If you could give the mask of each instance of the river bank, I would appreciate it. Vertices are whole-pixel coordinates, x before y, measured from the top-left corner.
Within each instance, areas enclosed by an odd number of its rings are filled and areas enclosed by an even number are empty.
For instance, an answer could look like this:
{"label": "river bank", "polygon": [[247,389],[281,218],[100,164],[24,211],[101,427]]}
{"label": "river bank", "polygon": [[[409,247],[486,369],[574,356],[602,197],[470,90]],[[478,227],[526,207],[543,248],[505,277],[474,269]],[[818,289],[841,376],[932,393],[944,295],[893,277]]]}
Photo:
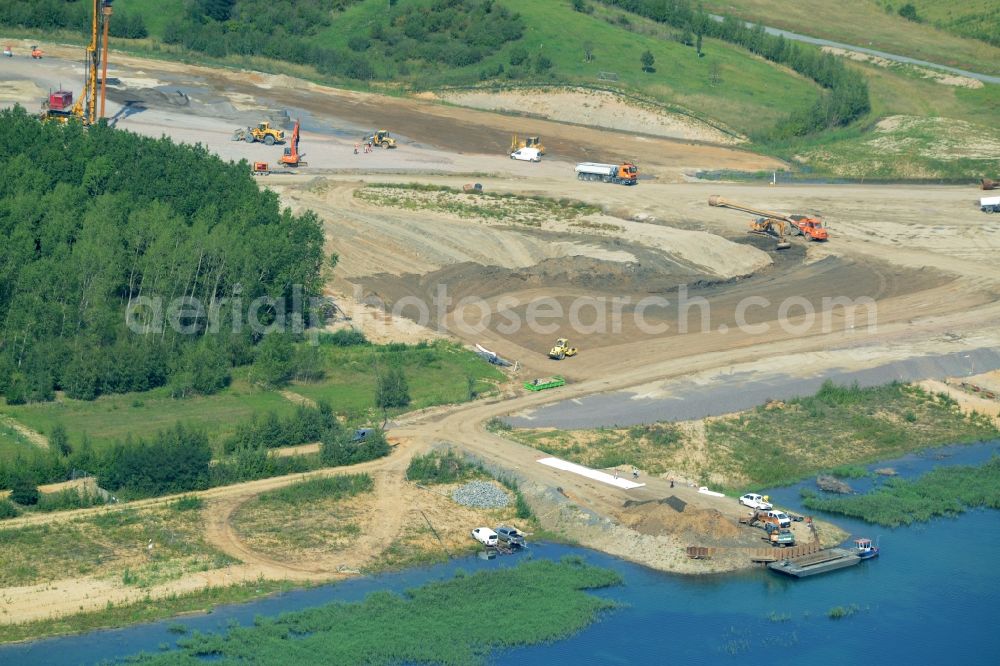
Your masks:
{"label": "river bank", "polygon": [[[140,651],[161,652],[192,631],[222,632],[234,623],[250,626],[256,617],[313,607],[335,600],[353,603],[376,591],[398,592],[436,580],[449,580],[459,568],[471,573],[511,566],[523,558],[559,559],[568,554],[582,556],[588,564],[614,569],[624,584],[593,593],[619,604],[619,608],[567,640],[491,653],[490,663],[513,660],[520,664],[655,663],[686,661],[710,666],[773,660],[776,652],[790,651],[811,663],[837,663],[854,653],[889,663],[954,661],[973,666],[991,664],[1000,646],[1000,636],[988,629],[999,621],[1000,572],[981,564],[991,561],[1000,544],[995,511],[974,510],[953,519],[934,519],[930,524],[877,530],[860,521],[845,519],[838,521],[854,535],[879,539],[883,556],[852,568],[801,581],[785,578],[761,568],[730,575],[680,576],[659,572],[598,552],[560,544],[535,543],[522,555],[487,560],[468,556],[446,563],[285,593],[248,604],[218,607],[211,613],[121,629],[0,647],[0,663],[59,666],[117,660]],[[1000,441],[987,444],[936,449],[881,463],[894,466],[904,479],[944,465],[981,463],[1000,448]],[[798,487],[770,490],[776,500],[797,510]],[[935,537],[946,530],[949,535],[970,535],[956,548],[956,539]],[[835,620],[830,614],[836,607],[850,609],[850,615]],[[934,609],[935,631],[927,632],[927,609]]]}

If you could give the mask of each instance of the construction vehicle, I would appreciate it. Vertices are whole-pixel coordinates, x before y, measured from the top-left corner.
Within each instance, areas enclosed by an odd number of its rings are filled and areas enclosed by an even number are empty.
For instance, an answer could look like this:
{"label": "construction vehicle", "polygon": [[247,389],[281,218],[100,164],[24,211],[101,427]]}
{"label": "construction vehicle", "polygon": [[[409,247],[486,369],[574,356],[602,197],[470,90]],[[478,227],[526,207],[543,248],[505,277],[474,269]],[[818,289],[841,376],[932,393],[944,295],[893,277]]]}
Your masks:
{"label": "construction vehicle", "polygon": [[395,139],[391,137],[388,130],[381,129],[364,138],[362,142],[371,144],[375,147],[382,147],[388,149],[394,149],[397,147]]}
{"label": "construction vehicle", "polygon": [[599,181],[625,185],[635,185],[638,177],[638,169],[634,164],[627,162],[619,164],[609,164],[585,162],[577,164],[575,170],[579,180]]}
{"label": "construction vehicle", "polygon": [[802,236],[807,240],[818,241],[827,241],[828,233],[822,222],[819,218],[799,215],[790,215],[752,208],[738,203],[727,200],[717,195],[712,195],[708,201],[709,205],[715,207],[722,207],[750,213],[760,217],[750,223],[750,233],[769,233],[779,236],[779,250],[784,240],[777,230],[779,221],[785,223],[791,233]]}
{"label": "construction vehicle", "polygon": [[541,153],[535,148],[520,148],[510,154],[510,158],[513,160],[533,162],[541,162]]}
{"label": "construction vehicle", "polygon": [[285,147],[283,154],[279,160],[281,164],[292,167],[304,167],[309,165],[301,159],[306,155],[303,153],[299,154],[300,125],[300,121],[296,120],[293,128],[291,140],[288,146]]}
{"label": "construction vehicle", "polygon": [[268,163],[264,162],[254,162],[252,168],[252,175],[270,175],[271,171],[270,171]]}
{"label": "construction vehicle", "polygon": [[1000,197],[984,197],[980,199],[980,208],[982,212],[1000,213]]}
{"label": "construction vehicle", "polygon": [[13,57],[12,47],[9,44],[4,47],[3,54],[3,56],[10,58]]}
{"label": "construction vehicle", "polygon": [[[85,126],[89,126],[104,116],[104,105],[106,94],[108,36],[113,0],[92,0],[91,40],[86,49],[83,95],[73,103],[72,91],[60,90],[50,94],[48,99],[43,104],[41,119],[66,123],[72,118],[79,119]],[[43,53],[37,46],[33,46],[31,56],[35,59],[42,59]],[[98,70],[103,66],[100,82],[100,110],[98,110]]]}
{"label": "construction vehicle", "polygon": [[518,134],[513,134],[511,144],[508,154],[523,148],[530,148],[537,149],[540,155],[545,155],[545,148],[540,142],[540,136],[528,136],[523,141],[519,139]]}
{"label": "construction vehicle", "polygon": [[786,238],[786,222],[780,219],[774,218],[755,218],[750,221],[749,230],[750,233],[773,236],[777,238],[776,249],[780,250],[785,249],[789,249],[791,245]]}
{"label": "construction vehicle", "polygon": [[981,190],[992,190],[1000,188],[1000,182],[987,178],[983,178],[980,182]]}
{"label": "construction vehicle", "polygon": [[767,534],[765,538],[772,546],[784,548],[795,545],[795,537],[791,529],[778,527],[771,523],[765,523],[765,530]]}
{"label": "construction vehicle", "polygon": [[527,390],[534,391],[540,391],[553,388],[561,387],[566,383],[564,378],[559,376],[551,376],[553,377],[538,378],[526,383],[523,385]]}
{"label": "construction vehicle", "polygon": [[255,127],[240,128],[234,131],[232,141],[244,141],[248,143],[262,142],[266,145],[270,146],[276,143],[283,143],[285,139],[283,130],[272,128],[269,122],[261,122]]}
{"label": "construction vehicle", "polygon": [[577,348],[569,346],[568,338],[559,338],[549,352],[549,357],[557,360],[561,360],[567,357],[575,356],[578,352]]}

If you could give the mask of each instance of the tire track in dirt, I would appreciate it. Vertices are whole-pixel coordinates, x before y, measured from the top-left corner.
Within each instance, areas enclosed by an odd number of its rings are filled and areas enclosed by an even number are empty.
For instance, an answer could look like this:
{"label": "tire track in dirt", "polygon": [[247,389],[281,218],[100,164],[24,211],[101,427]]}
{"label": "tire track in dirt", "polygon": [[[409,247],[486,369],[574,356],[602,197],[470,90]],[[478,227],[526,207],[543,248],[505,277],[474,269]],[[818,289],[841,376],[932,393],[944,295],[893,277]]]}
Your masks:
{"label": "tire track in dirt", "polygon": [[49,441],[47,437],[15,420],[14,418],[4,415],[0,415],[0,423],[11,428],[44,451],[49,449]]}

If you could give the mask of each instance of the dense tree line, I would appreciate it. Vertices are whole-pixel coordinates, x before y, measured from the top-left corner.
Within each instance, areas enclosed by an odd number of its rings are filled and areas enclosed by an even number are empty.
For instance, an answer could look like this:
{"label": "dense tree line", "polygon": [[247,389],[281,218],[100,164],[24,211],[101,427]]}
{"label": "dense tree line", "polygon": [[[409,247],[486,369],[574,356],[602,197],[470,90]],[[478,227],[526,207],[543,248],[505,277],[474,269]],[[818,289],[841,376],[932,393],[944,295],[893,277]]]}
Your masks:
{"label": "dense tree line", "polygon": [[312,213],[296,216],[281,210],[275,193],[257,188],[245,163],[225,163],[200,146],[178,146],[166,138],[151,139],[99,125],[86,129],[77,124],[40,123],[20,108],[0,112],[0,268],[0,390],[10,403],[51,399],[55,390],[64,389],[69,397],[91,399],[102,393],[146,390],[173,381],[178,394],[213,391],[227,384],[229,367],[252,362],[262,327],[285,322],[284,311],[318,293],[323,238],[320,223]]}
{"label": "dense tree line", "polygon": [[263,419],[258,419],[255,415],[250,422],[238,425],[235,434],[224,442],[223,448],[228,453],[241,449],[263,449],[297,445],[319,441],[327,431],[339,425],[330,405],[322,401],[315,407],[299,405],[293,413],[285,419],[270,411]]}
{"label": "dense tree line", "polygon": [[[46,30],[63,29],[89,34],[91,27],[91,16],[92,4],[81,0],[35,0],[28,2],[21,0],[0,0],[0,25]],[[116,7],[109,25],[109,32],[112,37],[134,39],[148,37],[148,31],[141,15],[124,11]]]}
{"label": "dense tree line", "polygon": [[[408,72],[410,65],[440,63],[458,67],[473,64],[523,35],[524,20],[494,0],[436,0],[430,3],[390,3],[365,34],[352,35],[347,50],[311,44],[302,40],[316,35],[334,22],[335,12],[359,0],[302,0],[278,2],[271,0],[198,0],[189,4],[185,16],[166,25],[163,41],[216,57],[229,55],[260,56],[313,66],[321,73],[363,80],[387,78]],[[372,54],[396,64],[399,72],[374,67]]]}
{"label": "dense tree line", "polygon": [[847,125],[871,110],[867,85],[862,75],[849,69],[835,57],[811,47],[802,47],[782,37],[766,33],[762,25],[748,26],[744,21],[728,15],[720,22],[712,19],[700,6],[695,7],[689,0],[602,0],[605,4],[612,5],[696,35],[712,37],[738,45],[761,57],[786,66],[815,81],[826,90],[817,102],[805,112],[794,114],[777,128],[775,135],[801,135],[831,127]]}
{"label": "dense tree line", "polygon": [[[86,436],[65,455],[54,449],[30,458],[16,458],[10,466],[0,460],[0,489],[11,489],[13,501],[23,506],[39,503],[38,484],[67,480],[73,471],[90,474],[96,477],[98,485],[124,500],[197,490],[275,476],[311,471],[322,467],[355,464],[387,455],[391,449],[381,429],[373,429],[362,439],[355,438],[353,429],[345,429],[327,408],[297,412],[308,422],[309,432],[293,418],[283,422],[285,429],[276,434],[294,443],[320,440],[322,444],[320,454],[284,456],[271,456],[268,449],[275,445],[272,440],[248,439],[219,459],[212,460],[212,451],[205,432],[178,424],[170,429],[159,431],[149,438],[126,438],[96,453]],[[74,502],[68,495],[62,498],[47,498],[48,510],[93,504],[97,499],[87,496],[77,496]],[[263,428],[251,426],[243,430],[244,434],[267,434]]]}
{"label": "dense tree line", "polygon": [[159,432],[150,439],[126,440],[115,444],[97,458],[97,474],[99,486],[113,492],[127,491],[131,496],[152,496],[206,488],[209,484],[209,464],[212,458],[212,453],[205,433],[179,424],[173,428]]}

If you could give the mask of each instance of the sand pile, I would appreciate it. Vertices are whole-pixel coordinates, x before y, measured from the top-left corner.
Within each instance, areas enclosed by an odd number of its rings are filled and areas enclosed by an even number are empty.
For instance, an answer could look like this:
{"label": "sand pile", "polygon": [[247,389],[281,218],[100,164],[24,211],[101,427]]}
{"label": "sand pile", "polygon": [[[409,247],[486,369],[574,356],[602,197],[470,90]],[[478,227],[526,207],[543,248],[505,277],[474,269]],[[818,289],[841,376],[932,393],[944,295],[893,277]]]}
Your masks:
{"label": "sand pile", "polygon": [[675,535],[687,540],[713,541],[738,538],[740,534],[739,526],[716,509],[693,509],[689,507],[682,511],[678,511],[668,504],[657,502],[650,502],[625,509],[621,517],[623,524],[643,534],[654,536],[669,534]]}

